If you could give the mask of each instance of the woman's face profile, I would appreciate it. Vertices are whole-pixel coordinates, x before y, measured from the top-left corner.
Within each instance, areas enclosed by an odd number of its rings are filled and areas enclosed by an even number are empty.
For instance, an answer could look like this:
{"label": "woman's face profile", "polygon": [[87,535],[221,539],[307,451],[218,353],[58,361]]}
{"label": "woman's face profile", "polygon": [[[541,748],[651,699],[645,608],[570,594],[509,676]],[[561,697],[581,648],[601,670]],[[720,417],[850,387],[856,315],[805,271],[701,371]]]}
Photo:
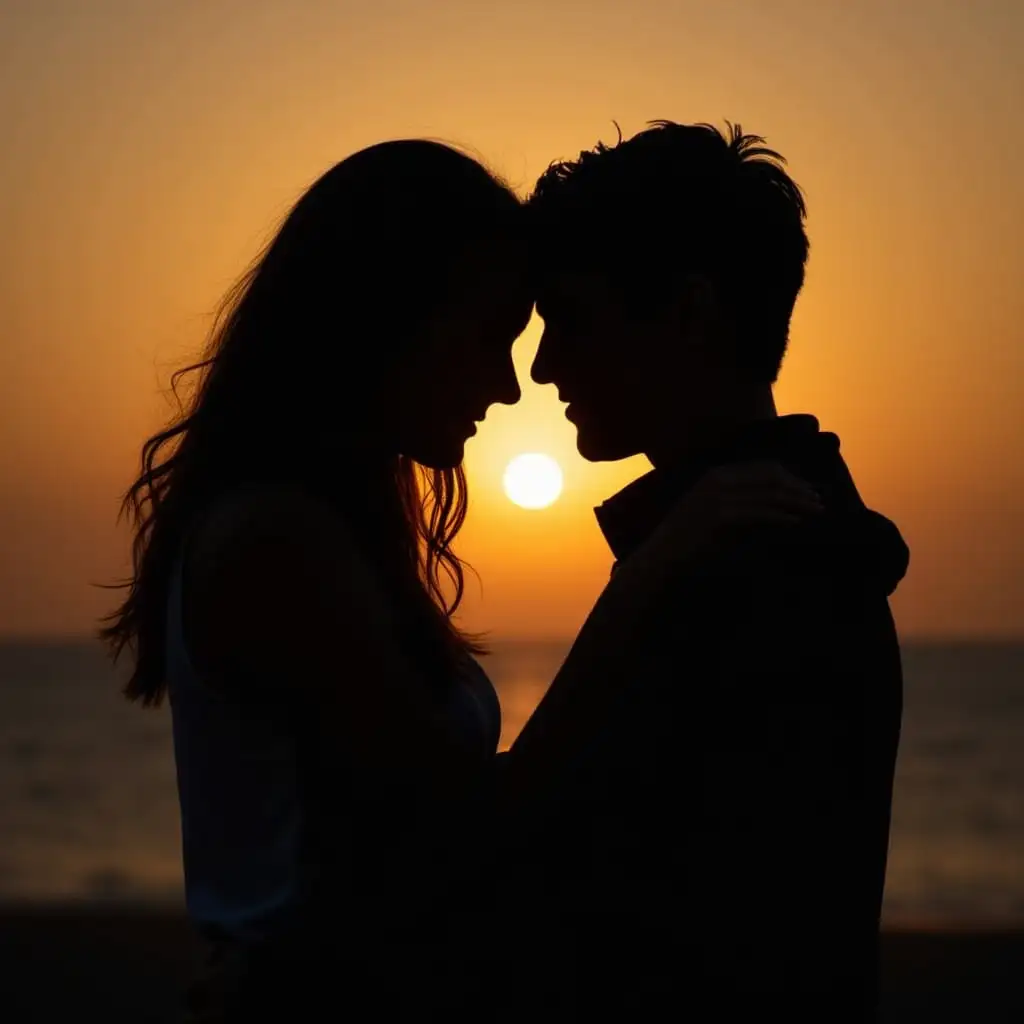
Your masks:
{"label": "woman's face profile", "polygon": [[399,453],[433,469],[455,468],[462,460],[465,442],[476,433],[476,427],[492,404],[515,404],[521,394],[511,355],[513,344],[527,325],[534,301],[529,288],[525,246],[515,243],[486,242],[472,246],[453,268],[450,294],[429,322],[422,337],[413,340],[382,403]]}

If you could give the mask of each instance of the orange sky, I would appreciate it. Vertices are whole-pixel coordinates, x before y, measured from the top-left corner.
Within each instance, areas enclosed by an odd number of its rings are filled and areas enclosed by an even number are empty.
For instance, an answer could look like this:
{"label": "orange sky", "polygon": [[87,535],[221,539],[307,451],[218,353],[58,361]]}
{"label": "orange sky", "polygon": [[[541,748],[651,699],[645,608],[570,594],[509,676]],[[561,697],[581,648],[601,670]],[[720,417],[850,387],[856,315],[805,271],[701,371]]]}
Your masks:
{"label": "orange sky", "polygon": [[[466,0],[339,2],[335,0],[0,0],[0,314],[0,634],[84,632],[110,597],[88,585],[123,572],[125,539],[113,526],[118,496],[133,471],[140,442],[168,413],[158,394],[170,371],[203,340],[207,312],[301,190],[338,158],[381,138],[427,134],[470,145],[525,191],[548,162],[614,136],[613,117],[631,135],[650,119],[738,121],[784,153],[808,195],[812,256],[778,396],[783,411],[812,411],[839,434],[865,497],[898,521],[913,547],[912,571],[895,604],[904,633],[1024,633],[1024,413],[1022,140],[1024,5],[1015,0],[865,2],[518,0],[503,7]],[[641,461],[595,468],[580,460],[552,389],[535,388],[525,375],[540,332],[536,320],[517,346],[525,402],[493,411],[468,453],[474,509],[462,549],[484,580],[471,586],[465,624],[503,634],[574,632],[605,578],[610,563],[588,509],[645,468]],[[521,511],[501,496],[500,477],[510,456],[535,449],[556,455],[566,471],[566,495],[549,511]]]}

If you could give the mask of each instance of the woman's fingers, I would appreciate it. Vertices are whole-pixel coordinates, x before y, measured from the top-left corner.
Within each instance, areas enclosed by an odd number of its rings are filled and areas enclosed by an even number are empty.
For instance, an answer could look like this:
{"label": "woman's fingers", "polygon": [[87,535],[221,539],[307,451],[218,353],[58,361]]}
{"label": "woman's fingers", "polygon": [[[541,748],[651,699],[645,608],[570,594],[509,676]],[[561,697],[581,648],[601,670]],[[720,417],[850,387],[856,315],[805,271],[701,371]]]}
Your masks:
{"label": "woman's fingers", "polygon": [[724,520],[730,523],[770,522],[803,522],[821,513],[824,509],[821,499],[811,491],[799,488],[760,487],[738,491],[722,504],[721,512]]}
{"label": "woman's fingers", "polygon": [[773,524],[794,525],[806,523],[810,517],[810,513],[788,510],[773,506],[752,505],[731,510],[724,517],[726,523],[731,526],[738,526],[762,524]]}
{"label": "woman's fingers", "polygon": [[759,462],[722,466],[708,474],[707,480],[718,488],[726,492],[762,489],[784,491],[798,491],[809,494],[817,493],[809,482],[798,476],[779,463]]}
{"label": "woman's fingers", "polygon": [[709,472],[708,476],[726,485],[738,485],[759,483],[794,482],[801,483],[801,479],[777,461],[761,460],[739,463],[731,463],[717,467]]}
{"label": "woman's fingers", "polygon": [[824,506],[820,496],[812,487],[802,485],[797,487],[778,487],[767,497],[768,501],[777,503],[782,506],[810,511],[821,511]]}
{"label": "woman's fingers", "polygon": [[758,485],[737,488],[727,496],[726,504],[776,506],[795,509],[818,510],[823,508],[822,498],[809,486],[768,486]]}

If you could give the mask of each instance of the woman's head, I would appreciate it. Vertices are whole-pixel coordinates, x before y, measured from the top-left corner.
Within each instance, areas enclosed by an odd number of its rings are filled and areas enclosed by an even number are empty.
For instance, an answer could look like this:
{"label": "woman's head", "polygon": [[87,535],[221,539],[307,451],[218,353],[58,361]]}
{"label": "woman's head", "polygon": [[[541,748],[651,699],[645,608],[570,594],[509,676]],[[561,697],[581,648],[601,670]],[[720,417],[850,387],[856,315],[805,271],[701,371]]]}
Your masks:
{"label": "woman's head", "polygon": [[[531,308],[521,203],[510,189],[469,156],[438,142],[402,139],[359,151],[331,168],[300,198],[271,242],[225,299],[203,360],[178,374],[196,373],[197,384],[177,421],[143,445],[142,472],[124,499],[136,527],[129,595],[101,633],[116,655],[130,645],[137,659],[128,695],[156,702],[163,692],[163,621],[168,573],[188,522],[222,491],[233,485],[277,478],[301,484],[334,501],[360,532],[409,614],[409,633],[432,651],[470,646],[449,621],[462,593],[462,569],[450,546],[465,516],[464,444],[491,403],[517,401],[519,392],[511,359],[512,344],[527,322]],[[446,574],[454,585],[454,596],[445,596],[441,582]]]}
{"label": "woman's head", "polygon": [[[309,445],[352,453],[402,454],[434,469],[453,468],[461,462],[463,444],[489,405],[519,397],[509,351],[530,314],[521,202],[475,160],[441,143],[404,139],[379,144],[354,154],[328,171],[301,198],[248,276],[244,293],[231,310],[235,320],[216,355],[225,385],[221,396],[211,380],[209,399],[230,408],[246,397],[259,402],[259,414],[238,417],[248,433],[254,419],[271,432],[276,450]],[[270,407],[276,410],[273,423],[263,419]]]}

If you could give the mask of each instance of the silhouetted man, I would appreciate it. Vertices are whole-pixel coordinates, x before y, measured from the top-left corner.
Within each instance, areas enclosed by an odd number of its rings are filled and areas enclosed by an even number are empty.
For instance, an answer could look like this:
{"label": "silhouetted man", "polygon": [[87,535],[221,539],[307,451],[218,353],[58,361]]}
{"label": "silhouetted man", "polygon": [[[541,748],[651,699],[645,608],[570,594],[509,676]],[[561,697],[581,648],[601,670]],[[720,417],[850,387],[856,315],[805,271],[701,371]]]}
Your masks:
{"label": "silhouetted man", "polygon": [[[693,483],[710,469],[760,459],[776,461],[817,487],[826,511],[801,526],[752,528],[690,569],[682,571],[630,654],[634,669],[620,703],[568,777],[552,780],[549,806],[540,815],[535,911],[552,926],[568,925],[563,964],[566,976],[575,962],[577,1011],[637,1019],[859,1021],[873,1018],[877,1000],[877,947],[902,699],[900,654],[887,599],[907,569],[908,551],[893,523],[864,507],[840,453],[838,439],[809,415],[778,416],[772,398],[808,253],[802,193],[760,137],[658,121],[640,135],[549,168],[530,199],[541,276],[537,309],[546,324],[532,376],[557,386],[585,459],[606,462],[644,453],[655,468],[595,510],[617,565],[628,559]],[[545,728],[545,702],[523,732]]]}

